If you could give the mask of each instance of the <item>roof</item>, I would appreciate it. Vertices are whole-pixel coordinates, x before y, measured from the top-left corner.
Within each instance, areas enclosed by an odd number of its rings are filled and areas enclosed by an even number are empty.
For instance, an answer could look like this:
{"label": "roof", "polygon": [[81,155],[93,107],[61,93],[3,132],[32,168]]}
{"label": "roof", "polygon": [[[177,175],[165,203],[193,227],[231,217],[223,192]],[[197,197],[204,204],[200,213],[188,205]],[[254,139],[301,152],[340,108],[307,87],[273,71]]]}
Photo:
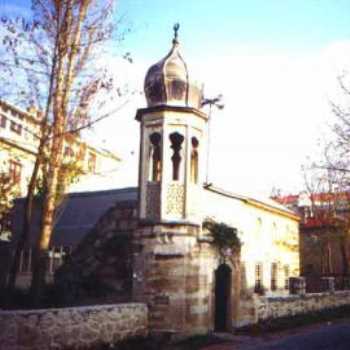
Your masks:
{"label": "roof", "polygon": [[34,114],[27,111],[22,110],[22,109],[7,102],[3,100],[0,100],[0,105],[2,105],[9,109],[11,109],[15,111],[17,113],[28,119],[33,123],[39,125],[40,125],[40,120],[37,119]]}
{"label": "roof", "polygon": [[[350,193],[348,192],[336,192],[332,193],[328,192],[318,192],[320,193],[304,194],[313,202],[320,203],[324,203],[338,201],[350,201]],[[301,196],[301,194],[297,195],[293,195],[279,196],[273,197],[274,200],[282,204],[287,205],[299,205],[299,200]]]}
{"label": "roof", "polygon": [[296,204],[298,203],[299,195],[287,195],[285,196],[276,196],[272,197],[273,200],[283,205],[291,205]]}
{"label": "roof", "polygon": [[274,212],[281,215],[287,216],[295,220],[300,220],[299,216],[293,211],[289,209],[277,202],[269,198],[257,199],[233,193],[219,188],[210,184],[204,186],[205,189],[216,193],[220,195],[223,195],[228,197],[237,199],[246,203],[253,206],[258,207],[261,209]]}
{"label": "roof", "polygon": [[[124,204],[128,207],[136,208],[138,193],[138,189],[134,187],[126,188],[102,191],[74,193],[70,193],[64,201],[61,210],[59,211],[53,234],[51,241],[51,245],[56,246],[65,246],[76,245],[96,224],[101,217],[111,208],[118,204]],[[24,198],[16,200],[14,212],[13,228],[14,240],[18,237],[23,224],[23,218]],[[36,211],[35,208],[30,233],[30,240],[29,242],[32,246],[36,241],[38,236],[40,224],[40,220],[38,207],[40,204],[36,202]]]}

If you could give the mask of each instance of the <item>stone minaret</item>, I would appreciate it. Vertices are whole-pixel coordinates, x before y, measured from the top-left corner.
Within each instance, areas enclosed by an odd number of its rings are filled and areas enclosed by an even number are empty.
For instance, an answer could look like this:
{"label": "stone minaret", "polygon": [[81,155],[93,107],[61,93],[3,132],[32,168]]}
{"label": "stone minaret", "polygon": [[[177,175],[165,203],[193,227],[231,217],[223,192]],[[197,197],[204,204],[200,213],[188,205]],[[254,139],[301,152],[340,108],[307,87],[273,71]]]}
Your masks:
{"label": "stone minaret", "polygon": [[202,97],[202,90],[194,83],[190,82],[188,69],[180,53],[178,40],[176,35],[172,47],[168,55],[149,69],[146,76],[144,86],[148,107],[138,110],[136,118],[141,122],[141,133],[139,183],[140,192],[139,215],[141,221],[152,223],[200,223],[200,196],[203,180],[205,161],[204,157],[206,153],[205,148],[207,115],[200,110]]}
{"label": "stone minaret", "polygon": [[133,288],[135,300],[147,302],[150,310],[150,327],[156,331],[172,331],[181,332],[206,330],[208,321],[200,311],[192,312],[190,307],[199,291],[200,270],[193,265],[199,250],[197,241],[201,231],[202,215],[201,216],[202,193],[205,167],[207,115],[201,110],[202,88],[190,80],[190,75],[185,62],[180,52],[177,34],[178,26],[174,26],[175,34],[170,52],[161,60],[149,69],[146,76],[144,88],[147,101],[147,108],[139,109],[135,118],[140,122],[141,141],[140,146],[139,185],[139,227],[134,234],[134,271]]}

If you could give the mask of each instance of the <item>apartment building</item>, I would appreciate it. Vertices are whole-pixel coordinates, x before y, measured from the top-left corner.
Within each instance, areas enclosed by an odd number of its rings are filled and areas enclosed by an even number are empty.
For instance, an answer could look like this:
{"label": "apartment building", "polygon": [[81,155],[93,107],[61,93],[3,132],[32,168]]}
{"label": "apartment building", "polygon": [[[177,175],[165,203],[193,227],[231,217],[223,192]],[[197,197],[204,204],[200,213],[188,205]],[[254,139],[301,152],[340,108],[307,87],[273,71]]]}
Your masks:
{"label": "apartment building", "polygon": [[[25,111],[4,101],[0,101],[0,171],[8,172],[12,181],[17,184],[19,196],[25,196],[27,187],[33,168],[40,139],[42,114],[33,108],[31,108]],[[64,154],[64,162],[70,162],[74,163],[79,162],[82,171],[82,175],[79,179],[79,191],[101,190],[108,184],[118,170],[121,159],[115,154],[106,150],[97,148],[90,145],[75,134],[66,134],[63,150]]]}

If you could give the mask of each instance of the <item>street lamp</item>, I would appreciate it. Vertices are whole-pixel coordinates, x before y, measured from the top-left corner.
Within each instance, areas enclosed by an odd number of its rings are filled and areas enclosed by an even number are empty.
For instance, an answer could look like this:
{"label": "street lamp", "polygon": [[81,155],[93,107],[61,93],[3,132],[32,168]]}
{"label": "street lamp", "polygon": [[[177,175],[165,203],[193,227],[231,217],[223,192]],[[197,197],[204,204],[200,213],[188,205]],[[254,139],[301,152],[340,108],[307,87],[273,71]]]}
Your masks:
{"label": "street lamp", "polygon": [[223,98],[222,94],[219,94],[219,95],[213,98],[204,98],[202,101],[201,106],[204,107],[205,105],[209,105],[208,122],[208,131],[207,136],[208,134],[207,141],[207,154],[206,175],[206,180],[205,185],[207,186],[211,185],[209,183],[209,166],[210,146],[210,124],[211,120],[212,108],[213,106],[220,110],[224,109],[224,105],[222,102],[222,98]]}

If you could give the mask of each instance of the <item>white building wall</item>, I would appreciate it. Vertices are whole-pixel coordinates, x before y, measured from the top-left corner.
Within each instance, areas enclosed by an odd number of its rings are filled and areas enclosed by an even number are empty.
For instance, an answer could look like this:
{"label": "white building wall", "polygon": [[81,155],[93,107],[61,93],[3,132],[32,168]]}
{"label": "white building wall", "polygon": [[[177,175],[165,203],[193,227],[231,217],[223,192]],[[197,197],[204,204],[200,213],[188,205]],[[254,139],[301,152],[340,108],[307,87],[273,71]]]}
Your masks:
{"label": "white building wall", "polygon": [[[290,276],[299,276],[299,253],[298,220],[288,215],[284,215],[270,210],[263,209],[248,203],[244,199],[234,198],[230,197],[206,190],[204,193],[203,218],[211,218],[218,222],[223,222],[237,229],[239,237],[242,243],[241,252],[241,260],[244,265],[246,287],[249,289],[254,289],[255,283],[255,272],[256,264],[261,263],[263,266],[262,272],[263,278],[263,285],[268,294],[281,293],[285,283],[284,268],[288,266]],[[277,263],[277,287],[279,291],[271,292],[271,269],[272,263]]]}

